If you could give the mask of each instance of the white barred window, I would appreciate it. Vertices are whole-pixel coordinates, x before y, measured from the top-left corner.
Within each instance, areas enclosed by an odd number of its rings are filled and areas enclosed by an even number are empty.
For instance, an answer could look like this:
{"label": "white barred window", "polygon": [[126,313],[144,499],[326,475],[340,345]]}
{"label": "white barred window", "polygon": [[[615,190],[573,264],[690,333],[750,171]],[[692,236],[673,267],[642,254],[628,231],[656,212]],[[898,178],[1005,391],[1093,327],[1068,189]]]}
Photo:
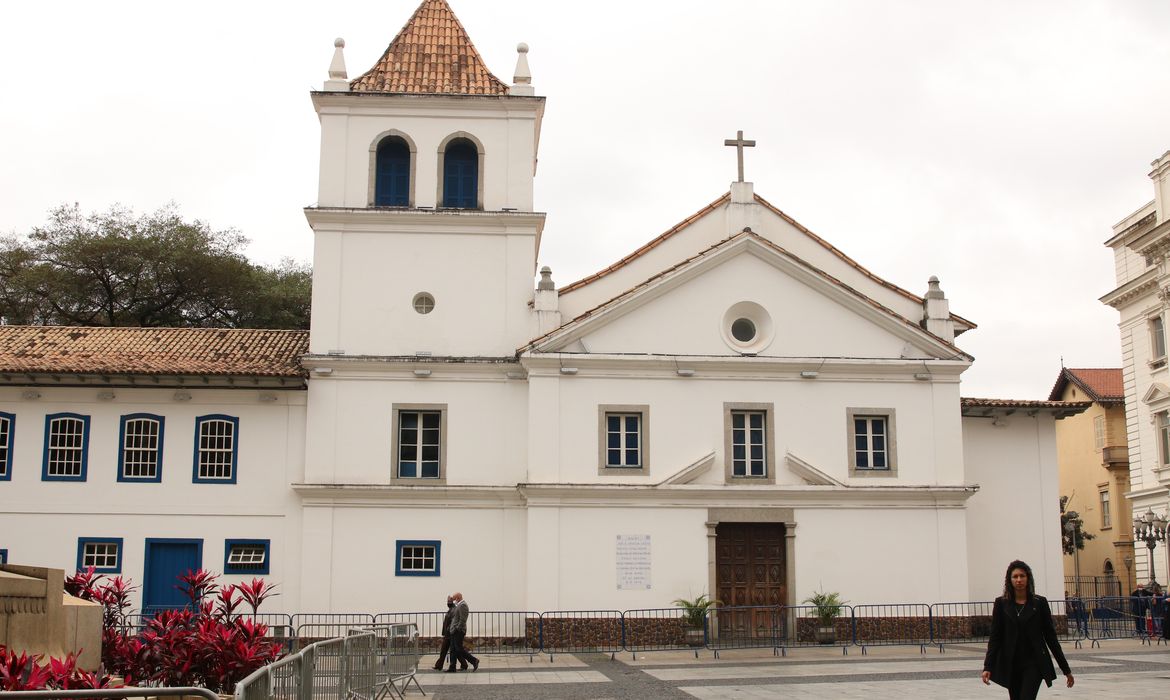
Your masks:
{"label": "white barred window", "polygon": [[226,553],[224,574],[266,574],[270,573],[269,564],[269,540],[229,540],[225,543]]}
{"label": "white barred window", "polygon": [[161,452],[162,426],[162,417],[145,415],[132,415],[122,417],[121,461],[120,480],[158,481],[160,477],[159,467]]}
{"label": "white barred window", "polygon": [[78,542],[78,555],[77,566],[79,570],[92,568],[99,573],[121,573],[121,554],[122,538],[80,538]]}
{"label": "white barred window", "polygon": [[194,482],[236,483],[237,436],[238,418],[221,415],[197,417],[196,440],[196,472]]}
{"label": "white barred window", "polygon": [[56,414],[46,416],[46,439],[42,480],[69,480],[84,481],[86,477],[87,452],[89,417],[75,414]]}
{"label": "white barred window", "polygon": [[14,417],[12,414],[0,413],[0,480],[7,480],[11,478],[11,461]]}

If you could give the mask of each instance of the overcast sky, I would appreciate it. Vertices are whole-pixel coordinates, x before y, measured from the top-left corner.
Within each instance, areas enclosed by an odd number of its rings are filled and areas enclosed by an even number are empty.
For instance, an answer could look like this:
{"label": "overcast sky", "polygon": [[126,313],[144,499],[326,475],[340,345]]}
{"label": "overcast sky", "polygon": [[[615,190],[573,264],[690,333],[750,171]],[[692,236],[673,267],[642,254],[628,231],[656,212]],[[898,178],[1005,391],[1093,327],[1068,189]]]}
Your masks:
{"label": "overcast sky", "polygon": [[[1170,148],[1170,3],[1163,0],[1094,2],[670,0],[450,0],[492,72],[510,84],[519,40],[527,43],[536,92],[547,97],[536,192],[537,208],[549,214],[540,256],[561,286],[611,263],[724,193],[735,176],[735,151],[721,145],[739,129],[759,144],[746,152],[746,174],[758,193],[880,276],[921,295],[929,275],[938,275],[955,311],[980,325],[958,340],[978,361],[964,376],[963,395],[1044,399],[1061,366],[1120,366],[1117,314],[1096,299],[1114,286],[1111,250],[1103,246],[1112,225],[1153,198],[1149,162]],[[418,4],[415,0],[308,2],[66,2],[6,3],[0,39],[0,232],[23,232],[45,221],[52,206],[76,201],[88,212],[119,203],[146,212],[174,200],[185,216],[240,230],[253,241],[248,256],[268,264],[287,256],[310,262],[313,240],[301,207],[315,203],[319,128],[307,92],[322,85],[337,36],[344,37],[350,78],[372,65]]]}

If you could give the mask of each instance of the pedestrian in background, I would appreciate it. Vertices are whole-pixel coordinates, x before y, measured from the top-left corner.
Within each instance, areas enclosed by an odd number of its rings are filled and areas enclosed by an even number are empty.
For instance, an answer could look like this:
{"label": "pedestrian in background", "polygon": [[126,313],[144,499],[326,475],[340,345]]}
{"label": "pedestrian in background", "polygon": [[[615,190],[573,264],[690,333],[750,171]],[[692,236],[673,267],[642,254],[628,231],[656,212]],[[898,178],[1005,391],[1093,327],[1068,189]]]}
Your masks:
{"label": "pedestrian in background", "polygon": [[[451,633],[450,629],[452,621],[456,614],[455,607],[452,596],[448,596],[446,602],[448,609],[443,619],[441,632],[442,636],[442,643],[438,659],[433,668],[436,670],[442,670],[445,659],[449,653],[451,641]],[[461,665],[464,671],[467,667],[466,661]]]}
{"label": "pedestrian in background", "polygon": [[451,639],[450,644],[450,665],[446,672],[455,672],[457,660],[461,663],[463,671],[467,668],[467,664],[471,664],[473,672],[478,670],[479,660],[468,652],[463,644],[467,630],[467,622],[470,608],[459,591],[452,594],[452,599],[455,605],[454,609],[455,613],[450,626]]}
{"label": "pedestrian in background", "polygon": [[1026,563],[1016,560],[1009,564],[1005,577],[1003,595],[994,601],[991,632],[981,678],[985,684],[995,683],[1008,689],[1010,700],[1035,700],[1042,679],[1050,687],[1056,676],[1048,651],[1051,651],[1066,679],[1067,688],[1074,687],[1074,678],[1057,639],[1048,600],[1036,594],[1032,570]]}

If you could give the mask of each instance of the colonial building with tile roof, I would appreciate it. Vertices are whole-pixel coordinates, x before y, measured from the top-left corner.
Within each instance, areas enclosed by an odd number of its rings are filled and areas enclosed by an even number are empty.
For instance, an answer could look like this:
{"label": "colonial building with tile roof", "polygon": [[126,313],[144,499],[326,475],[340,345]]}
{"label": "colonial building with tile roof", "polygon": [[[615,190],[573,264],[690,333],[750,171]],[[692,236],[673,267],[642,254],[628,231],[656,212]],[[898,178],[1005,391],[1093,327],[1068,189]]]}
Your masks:
{"label": "colonial building with tile roof", "polygon": [[[340,39],[323,88],[310,95],[322,128],[318,201],[304,211],[315,240],[310,334],[192,329],[0,329],[0,531],[37,533],[0,546],[29,563],[94,565],[144,582],[143,608],[171,606],[169,578],[189,566],[225,569],[232,576],[267,574],[283,587],[274,605],[289,611],[383,612],[434,608],[437,591],[461,590],[484,610],[656,609],[705,590],[727,605],[794,605],[824,585],[857,602],[986,600],[999,590],[1002,566],[1017,556],[1033,562],[1042,591],[1061,594],[1054,434],[1057,419],[1084,411],[1088,403],[962,400],[959,381],[974,360],[957,339],[976,325],[953,312],[937,278],[921,282],[921,295],[881,278],[736,180],[725,194],[593,275],[558,289],[548,268],[538,269],[546,218],[534,201],[533,186],[544,111],[521,43],[511,85],[491,74],[446,0],[425,0],[370,70],[350,81]],[[1006,509],[1027,515],[1029,528],[1002,517]],[[906,576],[906,553],[913,553],[916,575]]]}
{"label": "colonial building with tile roof", "polygon": [[1056,429],[1060,490],[1067,509],[1081,516],[1084,532],[1093,539],[1084,538],[1076,552],[1064,556],[1065,589],[1082,597],[1129,595],[1135,583],[1132,511],[1128,496],[1130,489],[1125,400],[1123,374],[1120,368],[1062,369],[1048,398],[1052,401],[1078,402],[1087,406],[1084,410],[1058,423]]}

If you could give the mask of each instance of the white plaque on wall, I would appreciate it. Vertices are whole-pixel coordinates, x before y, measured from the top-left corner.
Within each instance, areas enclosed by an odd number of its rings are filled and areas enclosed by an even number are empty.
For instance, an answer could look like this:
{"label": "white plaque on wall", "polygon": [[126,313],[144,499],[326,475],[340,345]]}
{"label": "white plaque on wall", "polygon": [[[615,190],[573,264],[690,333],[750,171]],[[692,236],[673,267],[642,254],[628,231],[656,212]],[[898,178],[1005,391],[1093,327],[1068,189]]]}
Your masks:
{"label": "white plaque on wall", "polygon": [[616,535],[616,577],[618,590],[651,590],[651,535]]}

